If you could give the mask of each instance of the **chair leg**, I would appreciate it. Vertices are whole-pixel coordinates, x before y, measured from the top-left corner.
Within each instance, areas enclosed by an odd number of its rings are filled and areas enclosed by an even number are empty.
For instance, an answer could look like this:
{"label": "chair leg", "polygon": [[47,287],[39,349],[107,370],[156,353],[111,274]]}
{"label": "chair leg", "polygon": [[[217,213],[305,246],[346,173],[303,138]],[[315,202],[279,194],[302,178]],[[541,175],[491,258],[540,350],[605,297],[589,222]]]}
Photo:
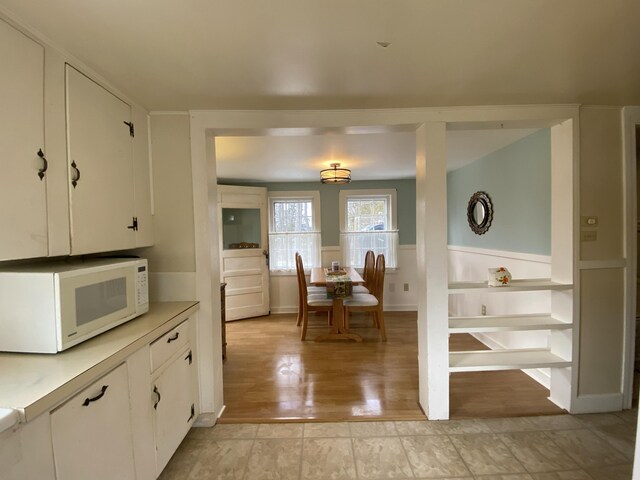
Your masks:
{"label": "chair leg", "polygon": [[302,300],[301,296],[299,295],[298,309],[297,320],[296,326],[300,326],[302,322],[302,313],[303,309]]}
{"label": "chair leg", "polygon": [[344,307],[343,310],[343,320],[345,331],[348,331],[349,329],[349,324],[350,310],[346,307]]}
{"label": "chair leg", "polygon": [[303,308],[302,319],[301,340],[302,341],[304,341],[306,336],[307,327],[308,321],[308,312],[306,308]]}
{"label": "chair leg", "polygon": [[387,340],[385,328],[384,317],[383,310],[379,310],[375,312],[375,317],[379,326],[380,333],[381,335],[382,341],[386,342]]}

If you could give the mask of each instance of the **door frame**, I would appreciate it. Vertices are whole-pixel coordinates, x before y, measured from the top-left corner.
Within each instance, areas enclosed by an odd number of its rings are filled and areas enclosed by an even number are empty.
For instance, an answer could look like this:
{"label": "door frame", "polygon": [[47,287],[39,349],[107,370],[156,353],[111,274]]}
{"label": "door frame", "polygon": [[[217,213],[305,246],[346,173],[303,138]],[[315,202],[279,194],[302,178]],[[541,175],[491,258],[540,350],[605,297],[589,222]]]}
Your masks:
{"label": "door frame", "polygon": [[623,395],[623,408],[631,408],[633,395],[633,380],[635,349],[635,338],[636,328],[635,321],[637,300],[636,295],[636,289],[638,269],[637,238],[638,213],[637,204],[637,177],[638,173],[636,152],[638,139],[636,135],[636,127],[640,126],[640,106],[628,106],[622,108],[622,131],[624,182],[624,208],[625,222],[624,249],[626,261],[625,290],[625,317],[623,355],[623,375],[621,388]]}
{"label": "door frame", "polygon": [[[327,127],[348,129],[373,127],[382,128],[414,127],[417,133],[426,126],[430,132],[443,122],[460,126],[473,122],[484,122],[497,128],[504,123],[516,124],[524,127],[555,124],[567,120],[574,122],[572,139],[570,145],[572,152],[568,170],[573,185],[568,194],[571,204],[572,214],[566,242],[574,243],[572,250],[565,260],[570,268],[562,268],[562,273],[574,278],[573,300],[579,298],[580,286],[575,275],[577,238],[574,234],[579,224],[577,216],[578,129],[579,108],[575,105],[533,105],[529,106],[441,107],[365,110],[234,111],[224,110],[190,111],[190,129],[194,208],[196,271],[196,294],[201,306],[198,323],[202,330],[199,348],[208,350],[199,364],[200,370],[202,411],[219,417],[224,408],[222,393],[222,370],[220,333],[219,288],[212,288],[212,272],[219,272],[217,192],[215,141],[217,135],[234,135],[251,132],[264,135],[282,128],[322,129]],[[445,343],[448,336],[447,317],[424,304],[418,307],[419,353],[419,401],[430,420],[447,419],[449,415],[448,380],[448,350],[437,346]],[[433,215],[446,218],[446,188],[432,189],[427,178],[427,182],[418,182],[418,187],[429,192],[428,204],[433,207],[427,212],[422,202],[416,220],[420,225],[435,221]],[[426,272],[429,259],[433,259],[435,250],[446,251],[446,236],[416,239],[418,272]],[[445,262],[422,279],[425,290],[437,293],[437,306],[447,305],[447,271]],[[423,168],[427,159],[430,166],[442,167],[446,162],[445,148],[418,154],[415,162]],[[570,394],[573,402],[577,393],[577,368],[573,368]],[[573,359],[579,358],[578,346],[574,338]],[[578,308],[574,304],[572,317],[579,318]],[[446,183],[446,175],[436,181]]]}

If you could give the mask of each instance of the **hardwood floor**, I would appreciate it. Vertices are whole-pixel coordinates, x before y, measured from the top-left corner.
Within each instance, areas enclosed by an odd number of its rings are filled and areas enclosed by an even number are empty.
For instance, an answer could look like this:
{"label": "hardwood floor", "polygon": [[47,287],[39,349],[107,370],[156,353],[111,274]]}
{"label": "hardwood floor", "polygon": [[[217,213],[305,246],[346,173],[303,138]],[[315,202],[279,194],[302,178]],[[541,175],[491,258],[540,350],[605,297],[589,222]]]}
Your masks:
{"label": "hardwood floor", "polygon": [[[395,420],[417,420],[426,418],[418,405],[417,329],[415,312],[387,312],[386,317],[388,342],[382,343],[368,316],[354,313],[349,327],[364,337],[364,342],[313,342],[314,337],[327,331],[326,315],[311,315],[306,341],[301,343],[294,315],[275,315],[227,323],[227,360],[224,364],[224,396],[226,408],[221,418],[220,423],[290,421]],[[460,373],[451,375],[451,418],[492,417],[558,413],[563,411],[546,399],[548,391],[520,371],[508,372]],[[484,346],[469,335],[452,335],[451,349],[480,349]]]}

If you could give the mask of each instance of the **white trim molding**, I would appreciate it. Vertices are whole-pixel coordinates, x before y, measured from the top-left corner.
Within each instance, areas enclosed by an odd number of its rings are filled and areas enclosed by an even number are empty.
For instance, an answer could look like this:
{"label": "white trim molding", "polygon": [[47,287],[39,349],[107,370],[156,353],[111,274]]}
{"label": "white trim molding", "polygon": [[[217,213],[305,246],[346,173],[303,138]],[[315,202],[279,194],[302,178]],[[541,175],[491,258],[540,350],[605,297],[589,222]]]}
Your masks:
{"label": "white trim molding", "polygon": [[637,160],[638,144],[637,129],[640,124],[640,106],[627,106],[622,109],[622,142],[623,146],[624,206],[625,229],[624,238],[624,253],[627,261],[625,280],[625,312],[623,368],[622,390],[624,394],[624,408],[631,408],[633,393],[633,378],[635,346],[637,273],[637,223],[638,219],[637,204]]}

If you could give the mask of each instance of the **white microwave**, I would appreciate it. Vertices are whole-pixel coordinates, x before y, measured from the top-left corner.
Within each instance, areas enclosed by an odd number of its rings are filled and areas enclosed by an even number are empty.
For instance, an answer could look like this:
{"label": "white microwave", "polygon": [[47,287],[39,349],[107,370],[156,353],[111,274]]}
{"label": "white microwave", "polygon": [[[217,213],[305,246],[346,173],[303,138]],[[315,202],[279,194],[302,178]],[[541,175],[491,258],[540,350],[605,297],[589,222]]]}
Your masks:
{"label": "white microwave", "polygon": [[149,307],[147,259],[118,258],[114,259],[97,259],[35,265],[23,265],[0,268],[0,351],[11,352],[54,353],[64,350],[147,312]]}

